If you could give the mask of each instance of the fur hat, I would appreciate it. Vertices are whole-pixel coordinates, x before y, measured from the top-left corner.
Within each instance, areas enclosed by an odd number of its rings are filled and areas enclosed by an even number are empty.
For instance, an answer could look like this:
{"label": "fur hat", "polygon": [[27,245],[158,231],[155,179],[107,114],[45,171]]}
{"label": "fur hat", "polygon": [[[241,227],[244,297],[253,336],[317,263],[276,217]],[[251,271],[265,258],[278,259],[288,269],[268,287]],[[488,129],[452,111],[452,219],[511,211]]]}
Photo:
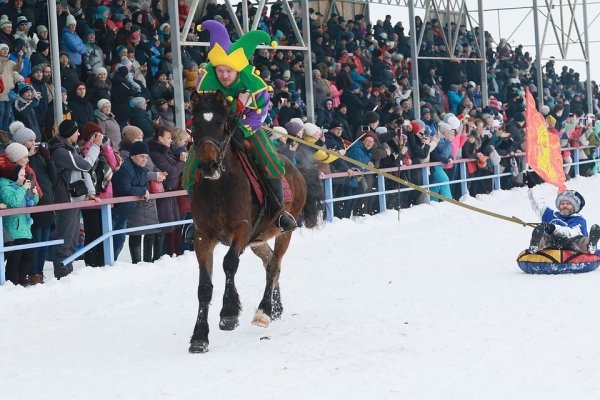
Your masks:
{"label": "fur hat", "polygon": [[59,135],[64,138],[68,138],[72,136],[78,129],[77,123],[75,121],[71,120],[64,120],[60,123],[59,128]]}
{"label": "fur hat", "polygon": [[79,140],[88,141],[91,139],[92,135],[98,132],[103,133],[104,131],[102,127],[95,123],[90,121],[88,121],[83,127],[80,132],[80,135]]}
{"label": "fur hat", "polygon": [[305,135],[315,139],[321,139],[322,133],[321,129],[316,125],[312,123],[305,123],[304,125],[304,129]]}
{"label": "fur hat", "polygon": [[301,130],[304,128],[304,124],[301,119],[297,118],[292,118],[289,122],[285,124],[285,128],[290,135],[298,136]]}
{"label": "fur hat", "polygon": [[18,143],[23,144],[29,140],[36,139],[36,136],[32,129],[26,127],[21,121],[15,121],[9,125],[9,130],[12,136],[14,142]]}
{"label": "fur hat", "polygon": [[10,143],[6,148],[5,152],[9,160],[14,163],[23,158],[28,156],[29,151],[23,144],[19,143]]}
{"label": "fur hat", "polygon": [[[580,212],[583,208],[585,204],[585,201],[581,194],[573,190],[568,190],[559,194],[556,199],[555,204],[558,209],[561,201],[567,201],[572,204],[574,209],[574,213]],[[8,152],[8,147],[7,150]]]}
{"label": "fur hat", "polygon": [[130,156],[133,156],[141,154],[149,154],[149,150],[148,146],[145,142],[141,141],[137,141],[137,142],[132,143],[129,147]]}

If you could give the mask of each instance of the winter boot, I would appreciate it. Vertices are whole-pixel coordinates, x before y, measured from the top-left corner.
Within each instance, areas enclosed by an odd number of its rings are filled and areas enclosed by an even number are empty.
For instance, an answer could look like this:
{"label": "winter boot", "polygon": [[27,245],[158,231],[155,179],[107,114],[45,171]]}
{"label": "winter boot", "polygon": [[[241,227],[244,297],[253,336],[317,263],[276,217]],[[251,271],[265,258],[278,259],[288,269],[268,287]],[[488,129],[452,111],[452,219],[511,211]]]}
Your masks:
{"label": "winter boot", "polygon": [[282,184],[281,179],[277,178],[278,179],[268,179],[268,183],[276,198],[277,202],[274,206],[279,214],[277,225],[283,232],[292,231],[297,228],[297,224],[293,216],[289,212],[285,211],[283,207],[284,203],[283,188]]}
{"label": "winter boot", "polygon": [[60,262],[55,262],[53,263],[54,269],[54,274],[58,281],[59,280],[73,272],[73,267],[72,263],[70,264],[64,265]]}
{"label": "winter boot", "polygon": [[529,249],[530,252],[536,252],[538,251],[545,232],[545,225],[543,224],[539,224],[533,231],[531,238]]}
{"label": "winter boot", "polygon": [[141,260],[141,243],[140,245],[132,246],[130,246],[130,252],[132,263],[135,264],[139,263]]}
{"label": "winter boot", "polygon": [[148,235],[144,235],[143,242],[143,261],[146,262],[152,262],[153,260],[152,256],[153,254],[154,243],[155,235],[153,234],[146,234]]}
{"label": "winter boot", "polygon": [[596,224],[593,224],[590,230],[588,249],[588,252],[593,254],[596,253],[597,249],[598,240],[600,239],[600,226]]}
{"label": "winter boot", "polygon": [[28,277],[28,281],[30,285],[42,284],[44,283],[42,274],[36,274],[32,275],[29,275]]}
{"label": "winter boot", "polygon": [[165,238],[164,234],[155,234],[154,237],[154,253],[151,261],[155,261],[159,259],[165,254],[166,254],[164,247],[165,247]]}

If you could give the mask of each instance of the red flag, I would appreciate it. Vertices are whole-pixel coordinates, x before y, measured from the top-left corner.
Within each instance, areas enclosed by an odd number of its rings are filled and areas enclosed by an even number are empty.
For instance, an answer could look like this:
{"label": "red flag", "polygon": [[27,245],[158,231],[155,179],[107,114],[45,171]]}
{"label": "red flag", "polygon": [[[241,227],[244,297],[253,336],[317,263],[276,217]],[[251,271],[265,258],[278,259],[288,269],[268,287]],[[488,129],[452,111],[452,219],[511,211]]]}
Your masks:
{"label": "red flag", "polygon": [[528,165],[545,181],[556,186],[561,190],[566,190],[565,182],[566,180],[563,168],[563,159],[560,150],[560,139],[558,135],[549,132],[546,126],[544,117],[537,111],[533,97],[526,86],[526,108],[525,112],[526,120],[526,157]]}

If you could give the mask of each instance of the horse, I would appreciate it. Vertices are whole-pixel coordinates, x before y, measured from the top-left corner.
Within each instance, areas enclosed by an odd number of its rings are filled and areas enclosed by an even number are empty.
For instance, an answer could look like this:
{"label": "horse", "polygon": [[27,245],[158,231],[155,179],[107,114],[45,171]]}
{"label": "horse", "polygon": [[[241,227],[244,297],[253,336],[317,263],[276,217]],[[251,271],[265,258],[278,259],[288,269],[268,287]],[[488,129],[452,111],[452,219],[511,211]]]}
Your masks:
{"label": "horse", "polygon": [[[191,199],[191,212],[195,227],[194,248],[199,266],[198,300],[199,304],[198,313],[189,348],[190,353],[203,353],[208,351],[209,335],[208,313],[213,291],[212,277],[213,263],[213,252],[217,244],[221,243],[230,247],[223,260],[223,267],[226,279],[219,325],[220,330],[234,330],[238,325],[241,306],[235,283],[235,277],[239,264],[240,256],[247,246],[261,259],[266,272],[266,283],[263,295],[251,324],[266,328],[272,319],[279,319],[283,311],[279,282],[282,259],[288,248],[293,231],[283,232],[276,226],[276,216],[274,210],[261,211],[261,207],[237,152],[244,145],[242,132],[230,111],[225,96],[219,91],[212,93],[194,93],[191,97],[193,146],[199,160],[197,176]],[[318,225],[322,190],[317,170],[302,167],[302,172],[285,158],[285,176],[293,193],[293,200],[285,206],[287,211],[298,220],[301,215],[305,227],[312,229]],[[266,241],[274,237],[274,250]]]}

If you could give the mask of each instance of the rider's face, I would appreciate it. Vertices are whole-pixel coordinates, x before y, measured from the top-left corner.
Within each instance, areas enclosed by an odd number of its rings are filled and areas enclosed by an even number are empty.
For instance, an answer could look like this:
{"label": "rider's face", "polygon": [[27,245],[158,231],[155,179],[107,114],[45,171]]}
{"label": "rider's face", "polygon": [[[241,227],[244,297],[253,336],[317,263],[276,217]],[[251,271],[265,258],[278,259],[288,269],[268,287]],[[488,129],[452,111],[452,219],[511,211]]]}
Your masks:
{"label": "rider's face", "polygon": [[238,72],[225,65],[220,65],[215,68],[217,78],[222,85],[226,88],[230,87],[238,77]]}

